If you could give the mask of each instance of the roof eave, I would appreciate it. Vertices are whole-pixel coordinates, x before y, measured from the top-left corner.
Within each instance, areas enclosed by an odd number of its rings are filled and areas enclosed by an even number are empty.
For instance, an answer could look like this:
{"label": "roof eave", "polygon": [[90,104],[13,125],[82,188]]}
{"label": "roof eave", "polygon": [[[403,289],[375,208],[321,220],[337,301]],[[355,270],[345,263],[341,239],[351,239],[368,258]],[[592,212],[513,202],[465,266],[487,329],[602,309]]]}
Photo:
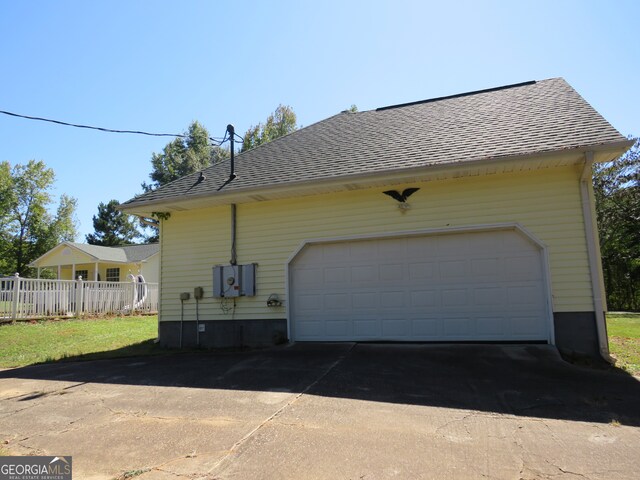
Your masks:
{"label": "roof eave", "polygon": [[600,153],[611,153],[601,158],[597,162],[606,162],[623,154],[633,145],[635,141],[626,139],[620,141],[574,147],[561,150],[554,150],[534,152],[523,154],[487,157],[442,163],[434,163],[426,165],[377,172],[352,174],[322,179],[302,180],[294,182],[256,187],[244,187],[225,192],[209,192],[186,197],[182,196],[173,196],[168,198],[117,205],[119,210],[133,214],[147,215],[150,210],[165,206],[200,200],[205,198],[216,197],[230,203],[236,198],[252,195],[259,195],[277,191],[300,190],[306,187],[339,184],[357,181],[363,183],[373,179],[401,177],[417,172],[423,173],[426,171],[434,173],[445,171],[452,171],[472,167],[487,166],[517,161],[537,161],[560,155],[574,155],[590,151]]}

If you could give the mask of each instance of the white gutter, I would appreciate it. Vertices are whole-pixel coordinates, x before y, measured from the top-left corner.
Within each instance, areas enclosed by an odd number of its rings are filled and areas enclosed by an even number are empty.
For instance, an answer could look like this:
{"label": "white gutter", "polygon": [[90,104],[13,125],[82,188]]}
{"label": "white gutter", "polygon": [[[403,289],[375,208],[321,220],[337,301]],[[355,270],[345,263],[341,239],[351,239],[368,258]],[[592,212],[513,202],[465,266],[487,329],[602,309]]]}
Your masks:
{"label": "white gutter", "polygon": [[592,287],[592,292],[599,348],[600,354],[604,360],[611,364],[615,364],[615,360],[609,355],[609,350],[605,316],[605,307],[603,299],[604,293],[602,278],[601,262],[599,254],[599,243],[593,213],[592,206],[594,202],[591,183],[592,181],[592,169],[594,161],[594,155],[591,150],[585,153],[585,163],[580,178],[580,190],[588,257],[590,274]]}

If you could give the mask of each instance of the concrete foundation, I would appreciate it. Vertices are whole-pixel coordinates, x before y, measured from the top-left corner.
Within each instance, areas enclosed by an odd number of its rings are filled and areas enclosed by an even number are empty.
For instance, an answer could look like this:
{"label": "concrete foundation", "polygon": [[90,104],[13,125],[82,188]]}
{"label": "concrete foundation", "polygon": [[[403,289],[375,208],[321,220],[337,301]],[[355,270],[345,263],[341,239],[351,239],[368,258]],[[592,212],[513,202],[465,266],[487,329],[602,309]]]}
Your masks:
{"label": "concrete foundation", "polygon": [[568,357],[584,357],[591,358],[595,360],[602,360],[599,350],[595,312],[554,312],[554,321],[556,345],[562,355]]}
{"label": "concrete foundation", "polygon": [[[180,347],[182,338],[182,347],[226,348],[247,346],[254,347],[275,345],[288,341],[286,319],[272,319],[270,320],[203,320],[199,323],[204,330],[196,334],[196,321],[186,321],[182,323],[178,321],[163,321],[159,323],[159,337],[161,345],[174,348]],[[601,359],[599,351],[595,316],[594,312],[554,312],[554,322],[556,345],[561,354],[567,357],[583,357],[597,360]]]}
{"label": "concrete foundation", "polygon": [[274,320],[203,320],[199,322],[200,328],[205,330],[197,333],[197,323],[193,321],[183,321],[181,326],[181,321],[165,321],[159,322],[159,341],[162,346],[174,348],[180,347],[182,337],[182,347],[225,348],[251,346],[249,347],[270,346],[287,342],[287,324],[286,319],[278,319]]}

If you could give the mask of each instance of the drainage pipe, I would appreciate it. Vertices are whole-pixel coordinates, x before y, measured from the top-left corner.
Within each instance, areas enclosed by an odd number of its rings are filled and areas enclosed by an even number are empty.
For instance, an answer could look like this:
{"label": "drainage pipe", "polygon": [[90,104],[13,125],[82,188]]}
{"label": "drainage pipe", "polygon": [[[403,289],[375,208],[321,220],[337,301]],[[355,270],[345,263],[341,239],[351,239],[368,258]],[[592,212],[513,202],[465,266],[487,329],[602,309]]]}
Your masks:
{"label": "drainage pipe", "polygon": [[599,251],[599,246],[593,209],[592,172],[594,161],[593,151],[585,152],[585,161],[580,178],[580,191],[589,265],[591,281],[594,310],[595,315],[599,349],[600,354],[604,360],[611,364],[615,364],[615,360],[610,356],[609,351],[605,314],[606,307],[603,300],[604,292],[603,285],[601,281],[602,276]]}
{"label": "drainage pipe", "polygon": [[199,349],[200,345],[199,334],[200,333],[199,324],[199,300],[197,295],[193,295],[195,296],[196,306],[196,340],[197,346]]}
{"label": "drainage pipe", "polygon": [[181,309],[180,328],[179,347],[182,348],[183,346],[183,333],[184,313],[184,299],[181,298]]}

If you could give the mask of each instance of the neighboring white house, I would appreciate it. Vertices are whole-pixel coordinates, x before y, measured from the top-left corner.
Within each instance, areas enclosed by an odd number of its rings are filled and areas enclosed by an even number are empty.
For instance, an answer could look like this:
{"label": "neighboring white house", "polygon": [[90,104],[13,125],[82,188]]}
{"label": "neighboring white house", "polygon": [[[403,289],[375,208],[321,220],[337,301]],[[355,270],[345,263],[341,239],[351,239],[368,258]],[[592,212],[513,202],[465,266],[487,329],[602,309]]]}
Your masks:
{"label": "neighboring white house", "polygon": [[128,274],[143,275],[145,281],[151,283],[159,282],[160,265],[159,244],[146,244],[109,247],[69,242],[63,242],[52,249],[31,263],[30,266],[38,269],[38,279],[43,269],[49,269],[56,273],[57,279],[66,280],[76,279],[80,277],[84,280],[95,281],[109,281],[122,282],[129,281]]}

